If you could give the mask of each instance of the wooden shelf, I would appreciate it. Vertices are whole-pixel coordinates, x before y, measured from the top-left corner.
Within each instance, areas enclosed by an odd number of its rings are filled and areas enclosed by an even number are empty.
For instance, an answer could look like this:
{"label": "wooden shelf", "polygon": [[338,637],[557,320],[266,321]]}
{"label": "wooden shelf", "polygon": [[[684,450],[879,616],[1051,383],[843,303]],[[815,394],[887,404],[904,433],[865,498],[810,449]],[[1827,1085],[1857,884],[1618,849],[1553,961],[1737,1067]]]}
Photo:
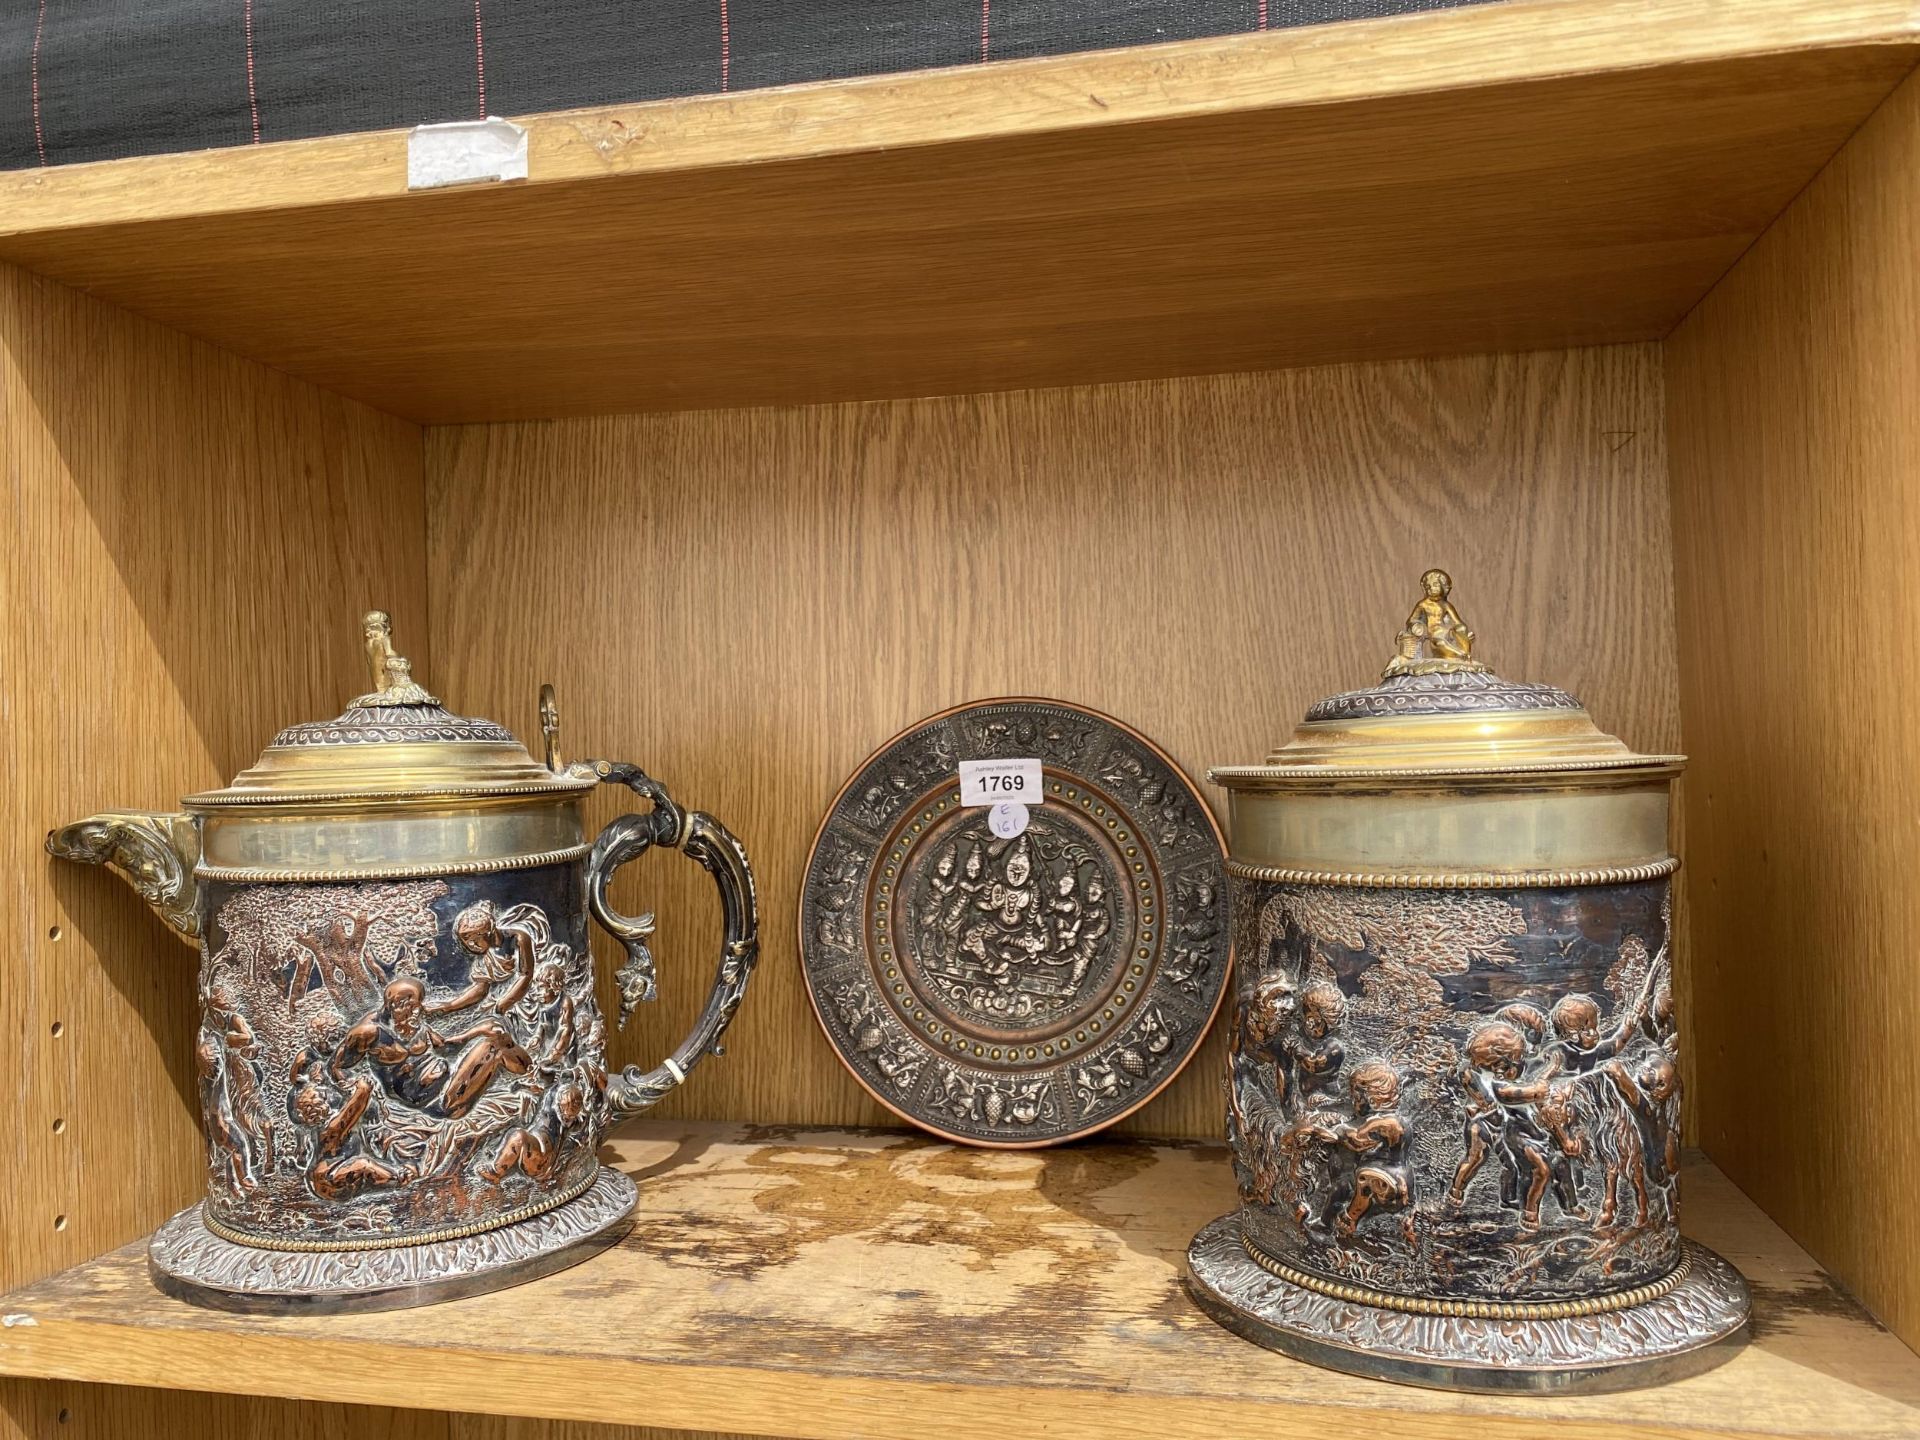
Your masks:
{"label": "wooden shelf", "polygon": [[575,1269],[514,1290],[419,1310],[350,1317],[267,1319],[227,1315],[164,1298],[153,1288],[138,1244],[0,1298],[0,1373],[271,1396],[811,1437],[891,1433],[1140,1437],[1354,1433],[1481,1437],[1504,1423],[1560,1435],[1911,1437],[1920,1425],[1920,1360],[1870,1320],[1711,1166],[1695,1159],[1685,1176],[1688,1231],[1737,1262],[1755,1286],[1754,1339],[1717,1370],[1664,1388],[1579,1400],[1465,1397],[1362,1381],[1289,1362],[1232,1337],[1198,1314],[1179,1287],[1184,1246],[1196,1228],[1234,1203],[1224,1150],[1213,1144],[1100,1143],[1035,1153],[973,1152],[901,1133],[779,1130],[658,1122],[632,1128],[612,1150],[641,1183],[640,1218],[622,1245]]}
{"label": "wooden shelf", "polygon": [[1920,12],[1910,0],[1519,0],[1501,5],[1133,50],[532,117],[528,182],[406,194],[403,131],[0,175],[0,256],[342,393],[423,422],[881,398],[1655,338],[1670,330],[1920,58]]}

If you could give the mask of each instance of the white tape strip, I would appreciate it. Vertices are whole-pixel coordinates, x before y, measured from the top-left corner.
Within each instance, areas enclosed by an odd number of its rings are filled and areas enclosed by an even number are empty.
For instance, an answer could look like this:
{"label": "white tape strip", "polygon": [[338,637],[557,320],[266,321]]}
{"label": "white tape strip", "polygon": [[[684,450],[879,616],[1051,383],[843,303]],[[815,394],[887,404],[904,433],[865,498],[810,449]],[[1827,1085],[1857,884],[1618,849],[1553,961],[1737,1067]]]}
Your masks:
{"label": "white tape strip", "polygon": [[412,190],[499,181],[524,180],[528,175],[528,131],[503,119],[491,117],[485,120],[417,126],[408,135],[408,188]]}
{"label": "white tape strip", "polygon": [[685,1083],[686,1073],[673,1057],[669,1056],[663,1062],[666,1068],[673,1074],[676,1084]]}

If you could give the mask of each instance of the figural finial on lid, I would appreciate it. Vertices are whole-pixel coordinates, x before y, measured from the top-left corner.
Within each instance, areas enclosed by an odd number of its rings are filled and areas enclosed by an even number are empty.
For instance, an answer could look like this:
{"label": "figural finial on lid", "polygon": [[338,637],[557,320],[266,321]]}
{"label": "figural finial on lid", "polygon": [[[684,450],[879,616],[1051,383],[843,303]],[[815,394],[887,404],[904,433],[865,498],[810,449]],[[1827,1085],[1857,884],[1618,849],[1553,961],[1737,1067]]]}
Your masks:
{"label": "figural finial on lid", "polygon": [[374,687],[371,692],[352,701],[348,709],[364,709],[400,706],[437,706],[440,702],[412,679],[410,661],[394,652],[391,636],[391,619],[387,612],[376,610],[367,613],[363,620],[363,631]]}
{"label": "figural finial on lid", "polygon": [[538,709],[544,744],[544,761],[549,771],[558,774],[565,768],[558,742],[560,723],[554,686],[550,684],[544,684],[540,687]]}
{"label": "figural finial on lid", "polygon": [[1417,675],[1488,672],[1485,665],[1470,658],[1474,635],[1450,601],[1451,578],[1444,570],[1430,569],[1421,576],[1422,592],[1396,642],[1396,653],[1385,669],[1383,679]]}

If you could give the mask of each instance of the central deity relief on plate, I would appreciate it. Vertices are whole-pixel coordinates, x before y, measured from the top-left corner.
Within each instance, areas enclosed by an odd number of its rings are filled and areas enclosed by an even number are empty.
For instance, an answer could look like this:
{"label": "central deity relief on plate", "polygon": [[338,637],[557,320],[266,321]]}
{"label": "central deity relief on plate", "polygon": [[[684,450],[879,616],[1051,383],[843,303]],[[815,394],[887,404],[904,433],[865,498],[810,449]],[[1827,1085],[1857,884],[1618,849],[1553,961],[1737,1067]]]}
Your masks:
{"label": "central deity relief on plate", "polygon": [[973,811],[935,841],[906,894],[903,935],[914,947],[924,983],[959,1022],[999,1030],[1037,1031],[1069,1019],[1084,995],[1097,992],[1109,979],[1115,962],[1116,904],[1122,888],[1106,853],[1074,823],[1040,809],[1020,836],[1004,840],[992,834],[983,811]]}

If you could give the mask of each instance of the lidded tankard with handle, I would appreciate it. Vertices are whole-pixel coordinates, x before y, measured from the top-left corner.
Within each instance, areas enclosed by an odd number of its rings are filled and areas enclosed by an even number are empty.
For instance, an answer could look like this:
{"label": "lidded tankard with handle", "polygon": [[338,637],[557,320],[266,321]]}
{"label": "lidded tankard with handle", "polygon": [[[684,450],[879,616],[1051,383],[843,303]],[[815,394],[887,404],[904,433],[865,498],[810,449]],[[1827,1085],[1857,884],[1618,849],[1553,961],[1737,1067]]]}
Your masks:
{"label": "lidded tankard with handle", "polygon": [[[653,1105],[721,1044],[759,955],[754,882],[743,847],[716,819],[678,806],[661,784],[630,764],[562,761],[552,687],[540,693],[545,756],[537,762],[506,728],[445,710],[393,650],[388,615],[374,611],[363,620],[374,685],[335,720],[289,726],[232,785],[185,798],[181,814],[107,812],[51,832],[46,848],[60,858],[114,866],[201,956],[195,1064],[207,1143],[207,1197],[157,1231],[148,1252],[157,1281],[177,1294],[230,1309],[363,1308],[412,1304],[519,1282],[579,1261],[616,1237],[635,1204],[632,1181],[599,1164],[596,1151],[609,1122]],[[714,877],[725,926],[713,988],[691,1034],[657,1068],[609,1073],[586,926],[589,912],[623,943],[619,1022],[655,991],[651,916],[621,916],[606,900],[612,872],[658,845],[685,851]],[[581,801],[601,783],[623,784],[651,803],[587,840]]]}

